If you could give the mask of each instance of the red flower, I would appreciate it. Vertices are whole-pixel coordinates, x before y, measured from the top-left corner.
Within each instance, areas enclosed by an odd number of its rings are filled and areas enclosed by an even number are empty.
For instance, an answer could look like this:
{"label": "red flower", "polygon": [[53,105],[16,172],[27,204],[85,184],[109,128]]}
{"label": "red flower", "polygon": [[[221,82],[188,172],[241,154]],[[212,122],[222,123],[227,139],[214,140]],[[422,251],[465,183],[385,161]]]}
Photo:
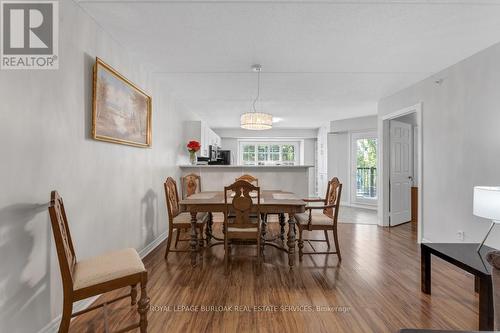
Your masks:
{"label": "red flower", "polygon": [[188,150],[191,151],[197,152],[201,147],[200,143],[197,141],[192,140],[194,141],[189,141],[189,143],[187,145]]}

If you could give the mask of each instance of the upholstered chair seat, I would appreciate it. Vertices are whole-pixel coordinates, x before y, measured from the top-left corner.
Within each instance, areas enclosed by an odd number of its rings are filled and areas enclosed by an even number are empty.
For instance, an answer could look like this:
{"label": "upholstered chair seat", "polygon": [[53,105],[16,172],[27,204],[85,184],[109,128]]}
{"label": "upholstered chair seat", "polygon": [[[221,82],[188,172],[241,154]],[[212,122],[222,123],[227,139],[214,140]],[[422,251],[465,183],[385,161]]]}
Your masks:
{"label": "upholstered chair seat", "polygon": [[[322,213],[313,212],[311,215],[311,225],[324,226],[329,226],[333,224],[332,219]],[[297,222],[298,223],[302,225],[308,225],[309,221],[309,212],[303,212],[305,213],[301,213],[295,214],[295,218]]]}
{"label": "upholstered chair seat", "polygon": [[74,269],[74,289],[76,290],[107,282],[137,273],[145,272],[146,270],[136,250],[132,248],[129,248],[111,252],[88,259],[77,262]]}
{"label": "upholstered chair seat", "polygon": [[[191,222],[191,214],[188,212],[183,212],[173,218],[173,223],[176,224],[190,224]],[[209,215],[208,213],[203,213],[199,212],[201,213],[197,213],[197,223],[203,223],[207,222]]]}

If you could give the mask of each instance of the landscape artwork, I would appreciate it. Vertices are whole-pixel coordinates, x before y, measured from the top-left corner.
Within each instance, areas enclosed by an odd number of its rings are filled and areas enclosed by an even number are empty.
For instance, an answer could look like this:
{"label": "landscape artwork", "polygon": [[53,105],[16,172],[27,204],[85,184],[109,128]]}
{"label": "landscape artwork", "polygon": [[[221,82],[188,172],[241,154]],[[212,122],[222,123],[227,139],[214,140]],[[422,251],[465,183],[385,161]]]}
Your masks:
{"label": "landscape artwork", "polygon": [[93,139],[142,147],[151,147],[151,97],[97,57],[94,69],[93,111],[92,128]]}

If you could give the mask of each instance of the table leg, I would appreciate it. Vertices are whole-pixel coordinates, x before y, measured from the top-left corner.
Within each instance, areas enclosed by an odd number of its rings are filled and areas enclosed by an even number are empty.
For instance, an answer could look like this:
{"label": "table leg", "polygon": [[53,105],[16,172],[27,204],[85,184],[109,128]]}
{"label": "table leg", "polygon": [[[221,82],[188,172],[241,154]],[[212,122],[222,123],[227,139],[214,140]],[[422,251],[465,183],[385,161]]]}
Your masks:
{"label": "table leg", "polygon": [[478,276],[475,275],[474,278],[474,291],[477,293],[479,293],[480,280]]}
{"label": "table leg", "polygon": [[213,215],[210,211],[209,213],[208,220],[205,231],[206,241],[207,239],[207,244],[210,243],[212,236],[213,217]]}
{"label": "table leg", "polygon": [[493,304],[492,283],[491,276],[486,276],[482,277],[479,277],[479,331],[493,331],[494,327],[494,315]]}
{"label": "table leg", "polygon": [[426,294],[431,294],[431,254],[428,248],[424,246],[421,246],[421,291]]}
{"label": "table leg", "polygon": [[264,253],[265,244],[267,229],[267,225],[266,220],[267,216],[263,218],[261,217],[261,236],[260,249],[262,256]]}
{"label": "table leg", "polygon": [[280,213],[279,216],[280,233],[280,237],[281,241],[284,241],[285,229],[285,225],[286,221],[285,219],[285,215],[284,213]]}
{"label": "table leg", "polygon": [[197,213],[195,212],[191,212],[191,233],[190,248],[191,254],[190,252],[191,260],[191,264],[193,267],[196,266],[197,260],[198,234],[197,236]]}
{"label": "table leg", "polygon": [[296,222],[294,217],[293,214],[289,214],[289,218],[288,223],[289,223],[288,242],[287,240],[288,250],[289,264],[290,270],[293,270],[294,265],[295,261],[295,247],[296,239],[295,228],[295,224]]}

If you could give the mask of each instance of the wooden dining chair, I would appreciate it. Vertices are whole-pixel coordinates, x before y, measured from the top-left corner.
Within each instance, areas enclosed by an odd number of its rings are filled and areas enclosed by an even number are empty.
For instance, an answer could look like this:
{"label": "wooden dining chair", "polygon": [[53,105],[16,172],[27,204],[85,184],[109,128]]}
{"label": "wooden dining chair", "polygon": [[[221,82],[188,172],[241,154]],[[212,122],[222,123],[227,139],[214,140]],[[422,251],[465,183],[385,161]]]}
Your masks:
{"label": "wooden dining chair", "polygon": [[[177,185],[174,179],[170,177],[168,177],[164,184],[166,199],[166,203],[169,222],[169,231],[167,241],[167,245],[165,255],[167,259],[169,252],[190,252],[190,249],[182,250],[178,250],[177,247],[179,241],[190,241],[190,238],[180,239],[180,234],[181,230],[190,230],[191,226],[191,216],[190,212],[184,212],[180,209]],[[203,229],[210,216],[206,213],[197,213],[197,224],[200,246],[203,246]],[[175,249],[171,249],[171,242],[174,229],[176,232]]]}
{"label": "wooden dining chair", "polygon": [[181,177],[182,194],[182,198],[185,199],[190,196],[197,193],[201,192],[201,179],[200,175],[199,175],[192,173]]}
{"label": "wooden dining chair", "polygon": [[[229,273],[229,261],[231,254],[231,246],[234,244],[248,244],[249,241],[255,241],[257,248],[257,262],[258,266],[257,273],[260,273],[262,264],[263,241],[261,232],[260,209],[260,188],[252,184],[245,180],[239,180],[231,185],[224,188],[224,200],[225,205],[224,218],[224,225],[225,273]],[[256,193],[256,197],[252,199],[251,192]]]}
{"label": "wooden dining chair", "polygon": [[[132,306],[136,304],[137,292],[137,285],[140,284],[141,290],[141,295],[138,303],[139,323],[130,325],[120,330],[120,332],[128,331],[139,328],[141,333],[147,332],[147,315],[150,301],[146,291],[148,274],[136,250],[131,248],[110,252],[103,255],[81,261],[77,261],[62,199],[56,191],[52,191],[50,203],[48,207],[62,279],[63,289],[63,308],[61,322],[59,328],[59,333],[69,332],[71,318],[101,307],[105,307],[109,304],[125,298],[130,297]],[[74,302],[125,287],[130,287],[130,293],[114,299],[72,314]],[[108,327],[106,311],[104,313],[105,327]]]}
{"label": "wooden dining chair", "polygon": [[259,185],[259,183],[258,178],[255,177],[249,174],[243,174],[243,175],[235,179],[236,182],[240,180],[243,180],[248,182],[258,187]]}
{"label": "wooden dining chair", "polygon": [[[299,231],[298,248],[299,246],[299,260],[302,260],[302,256],[305,254],[337,254],[339,261],[341,261],[341,256],[338,238],[337,225],[342,186],[337,177],[332,178],[328,183],[327,191],[325,199],[302,199],[307,202],[322,202],[324,205],[306,206],[306,212],[295,214],[295,217]],[[317,252],[310,242],[326,242],[329,250],[330,248],[330,244],[327,231],[332,230],[334,238],[335,247],[336,251]],[[324,230],[325,240],[303,239],[303,231],[307,231],[320,230]],[[303,252],[304,241],[307,241],[313,250],[313,252]],[[322,210],[322,213],[312,213],[316,210]]]}
{"label": "wooden dining chair", "polygon": [[[277,215],[278,217],[279,222],[280,226],[280,238],[283,242],[284,238],[285,232],[285,215],[282,213],[268,213],[266,214],[262,214],[261,217],[262,222],[266,224],[267,226],[268,215]],[[259,186],[259,179],[249,174],[245,174],[235,179],[235,181],[244,180],[254,185],[255,186]],[[263,229],[264,233],[264,237],[265,237],[266,229],[268,229],[264,227]]]}

